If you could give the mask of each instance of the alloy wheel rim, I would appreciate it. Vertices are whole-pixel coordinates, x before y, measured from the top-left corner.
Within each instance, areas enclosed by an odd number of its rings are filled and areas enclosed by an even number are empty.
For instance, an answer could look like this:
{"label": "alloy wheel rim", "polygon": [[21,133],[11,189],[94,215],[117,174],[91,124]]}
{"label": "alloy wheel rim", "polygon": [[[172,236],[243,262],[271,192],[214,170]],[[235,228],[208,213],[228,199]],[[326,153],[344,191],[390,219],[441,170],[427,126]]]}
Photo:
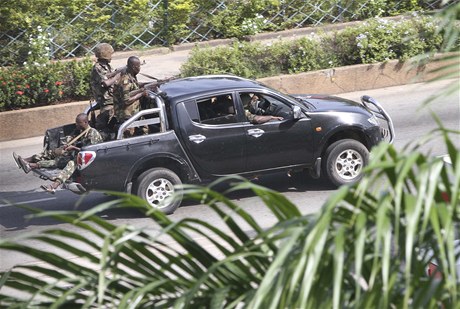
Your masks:
{"label": "alloy wheel rim", "polygon": [[362,171],[363,165],[363,158],[361,154],[353,149],[348,149],[341,152],[337,158],[335,162],[335,170],[340,177],[345,180],[352,180],[358,177]]}
{"label": "alloy wheel rim", "polygon": [[168,180],[163,178],[160,178],[155,180],[150,183],[146,190],[146,199],[150,205],[156,208],[162,208],[168,206],[169,202],[171,199],[174,192],[174,187],[173,183]]}

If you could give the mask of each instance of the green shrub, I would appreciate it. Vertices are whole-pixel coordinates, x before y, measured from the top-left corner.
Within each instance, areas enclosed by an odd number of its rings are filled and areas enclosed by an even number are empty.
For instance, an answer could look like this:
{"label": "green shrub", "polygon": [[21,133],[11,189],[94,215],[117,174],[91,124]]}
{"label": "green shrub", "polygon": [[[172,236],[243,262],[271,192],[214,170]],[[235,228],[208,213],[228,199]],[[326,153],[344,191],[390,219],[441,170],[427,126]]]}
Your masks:
{"label": "green shrub", "polygon": [[[434,3],[439,2],[439,6],[443,5],[441,1],[397,0],[292,0],[288,1],[272,0],[224,0],[220,1],[198,0],[118,0],[106,1],[84,0],[77,1],[61,0],[38,0],[34,1],[20,0],[3,0],[0,9],[0,35],[0,45],[8,47],[0,50],[0,58],[4,64],[23,63],[30,46],[30,38],[37,34],[37,27],[41,26],[54,40],[48,45],[55,48],[53,55],[55,59],[67,58],[74,55],[86,55],[89,49],[101,41],[110,42],[115,49],[136,48],[133,44],[133,36],[151,46],[159,44],[165,45],[232,37],[240,38],[266,31],[283,30],[321,24],[358,20],[380,16],[391,16],[419,10],[432,10]],[[69,49],[61,49],[60,46],[74,46],[69,56]]]}
{"label": "green shrub", "polygon": [[361,63],[372,63],[386,61],[392,59],[406,60],[413,56],[427,52],[432,52],[439,49],[441,41],[441,36],[435,34],[436,29],[431,19],[420,17],[416,17],[407,21],[395,22],[382,19],[374,19],[366,22],[357,28],[359,33],[355,38],[357,50]]}
{"label": "green shrub", "polygon": [[253,35],[265,31],[275,30],[274,25],[268,22],[270,16],[261,14],[266,7],[272,7],[274,11],[279,9],[279,2],[270,0],[237,0],[226,3],[225,9],[219,11],[212,15],[210,22],[224,37],[232,37],[241,38],[247,35]]}
{"label": "green shrub", "polygon": [[333,66],[337,62],[332,60],[333,56],[330,52],[330,50],[326,49],[324,45],[318,44],[317,40],[308,38],[303,38],[296,41],[288,47],[292,50],[289,55],[289,62],[288,73],[297,73],[311,71],[315,70],[322,69]]}
{"label": "green shrub", "polygon": [[[181,68],[182,76],[228,73],[250,78],[258,78],[277,75],[305,72],[339,66],[386,61],[392,59],[406,60],[418,54],[436,51],[443,42],[433,18],[416,16],[412,19],[401,21],[390,21],[379,19],[370,20],[356,27],[349,27],[343,31],[303,38],[295,41],[278,41],[267,45],[260,43],[237,42],[228,47],[206,48],[195,48],[188,60]],[[37,34],[30,38],[30,45],[35,48],[30,49],[25,59],[24,67],[14,66],[0,71],[0,110],[7,110],[37,106],[64,101],[85,99],[90,97],[89,81],[92,62],[88,60],[48,64],[46,46],[46,34],[37,29]]]}
{"label": "green shrub", "polygon": [[89,83],[89,79],[92,62],[89,58],[81,61],[61,62],[42,64],[37,63],[33,64],[29,64],[24,67],[17,66],[5,68],[0,71],[0,111],[19,109],[45,105],[58,102],[89,98],[90,94]]}
{"label": "green shrub", "polygon": [[187,62],[182,66],[181,71],[184,76],[220,73],[230,73],[251,78],[258,78],[280,74],[297,73],[340,66],[381,62],[396,59],[403,61],[422,53],[432,53],[439,49],[442,43],[442,36],[436,32],[437,28],[434,19],[427,17],[415,16],[410,19],[398,21],[379,19],[372,19],[360,25],[331,33],[320,34],[314,37],[305,37],[294,41],[273,43],[266,45],[259,43],[236,43],[229,47],[221,47],[213,49],[203,48],[194,49]]}
{"label": "green shrub", "polygon": [[80,99],[88,98],[91,93],[90,86],[90,74],[92,67],[93,63],[88,57],[83,61],[72,61],[66,64],[65,73],[68,77],[65,84],[68,86],[71,91],[73,98]]}
{"label": "green shrub", "polygon": [[[0,249],[29,255],[36,262],[16,266],[0,274],[0,307],[7,308],[285,308],[458,308],[460,293],[455,265],[458,254],[453,240],[460,227],[460,196],[458,185],[460,181],[460,153],[453,141],[459,135],[446,129],[439,129],[440,133],[430,137],[442,140],[452,160],[451,168],[440,159],[424,155],[419,147],[408,146],[399,151],[392,145],[382,143],[372,150],[370,162],[361,181],[351,186],[343,186],[333,193],[315,214],[305,214],[283,194],[240,178],[219,179],[206,187],[183,185],[184,198],[209,207],[205,210],[213,219],[188,216],[170,218],[136,196],[112,192],[113,198],[84,212],[31,210],[37,215],[28,217],[57,220],[72,226],[45,229],[37,234],[28,233],[27,238],[0,238]],[[107,212],[129,207],[133,211],[138,209],[149,222],[140,226],[106,220]],[[235,196],[253,194],[262,204],[263,215],[272,219],[268,227]],[[430,277],[425,273],[430,261],[437,261],[443,278]],[[222,183],[231,184],[222,193]]]}
{"label": "green shrub", "polygon": [[215,74],[229,73],[236,74],[240,74],[243,76],[248,76],[251,74],[250,69],[246,67],[242,60],[242,55],[240,45],[236,43],[229,47],[203,48],[195,47],[192,52],[193,61],[188,61],[181,67],[182,75],[190,76],[194,75]]}

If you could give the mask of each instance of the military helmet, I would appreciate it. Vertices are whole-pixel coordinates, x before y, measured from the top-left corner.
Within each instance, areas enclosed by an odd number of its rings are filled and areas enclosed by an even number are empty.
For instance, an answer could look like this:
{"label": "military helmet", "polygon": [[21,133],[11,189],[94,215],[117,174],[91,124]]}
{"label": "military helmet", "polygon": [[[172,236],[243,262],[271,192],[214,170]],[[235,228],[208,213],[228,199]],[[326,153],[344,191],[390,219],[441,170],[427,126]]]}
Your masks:
{"label": "military helmet", "polygon": [[95,54],[98,59],[101,59],[110,60],[114,51],[113,47],[110,44],[106,43],[101,43],[97,45],[95,49]]}

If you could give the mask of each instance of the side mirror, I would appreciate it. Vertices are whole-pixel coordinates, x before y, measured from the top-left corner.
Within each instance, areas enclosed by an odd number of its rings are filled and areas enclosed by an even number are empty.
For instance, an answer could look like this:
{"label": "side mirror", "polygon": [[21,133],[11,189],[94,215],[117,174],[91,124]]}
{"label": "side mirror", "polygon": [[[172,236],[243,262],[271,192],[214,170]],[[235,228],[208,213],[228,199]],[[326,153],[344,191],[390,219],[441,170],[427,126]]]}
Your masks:
{"label": "side mirror", "polygon": [[303,114],[301,108],[297,106],[293,106],[292,110],[293,112],[293,119],[299,119],[303,118],[304,115]]}

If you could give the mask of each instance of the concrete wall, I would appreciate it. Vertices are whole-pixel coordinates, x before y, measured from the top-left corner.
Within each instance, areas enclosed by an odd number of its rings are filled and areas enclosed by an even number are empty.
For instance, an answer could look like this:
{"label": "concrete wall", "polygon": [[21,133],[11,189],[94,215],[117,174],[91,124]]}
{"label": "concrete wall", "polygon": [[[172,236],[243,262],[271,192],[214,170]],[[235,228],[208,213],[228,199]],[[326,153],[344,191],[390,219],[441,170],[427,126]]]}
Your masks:
{"label": "concrete wall", "polygon": [[303,94],[307,93],[326,94],[334,94],[381,88],[407,84],[427,81],[438,75],[430,72],[440,66],[440,63],[431,63],[426,66],[421,66],[417,67],[397,61],[389,61],[385,63],[368,64],[349,66],[292,75],[284,75],[259,79],[262,83],[286,93],[292,93]]}
{"label": "concrete wall", "polygon": [[[429,72],[438,67],[440,63],[431,63],[424,67],[413,68],[407,64],[403,64],[397,61],[390,61],[385,63],[349,66],[293,75],[284,75],[260,79],[265,84],[286,93],[304,94],[309,93],[321,93],[334,94],[401,85],[410,83],[426,81],[436,76]],[[4,112],[0,113],[0,141],[6,141],[43,135],[46,129],[74,122],[76,115],[84,110],[89,103],[85,101],[21,110]]]}

